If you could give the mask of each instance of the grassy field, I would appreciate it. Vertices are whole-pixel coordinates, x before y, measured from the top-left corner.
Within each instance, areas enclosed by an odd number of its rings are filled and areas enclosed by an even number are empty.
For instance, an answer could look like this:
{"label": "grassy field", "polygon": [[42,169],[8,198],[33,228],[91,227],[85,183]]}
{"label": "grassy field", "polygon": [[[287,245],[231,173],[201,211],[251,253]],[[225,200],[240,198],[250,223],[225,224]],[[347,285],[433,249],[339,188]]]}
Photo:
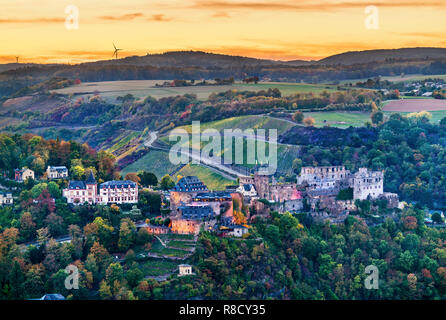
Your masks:
{"label": "grassy field", "polygon": [[[200,127],[201,131],[212,128],[217,130],[221,132],[225,129],[239,129],[243,130],[248,129],[277,129],[279,134],[283,133],[295,125],[288,121],[280,119],[267,116],[241,116],[239,117],[235,117],[227,118],[223,120],[214,121],[205,123],[200,123]],[[186,130],[187,132],[191,133],[191,125],[187,125],[189,126],[178,127]]]}
{"label": "grassy field", "polygon": [[146,261],[143,261],[145,262],[139,264],[139,269],[143,272],[144,276],[159,276],[163,275],[177,271],[178,267],[178,262],[168,260],[154,259],[150,259]]}
{"label": "grassy field", "polygon": [[[431,123],[439,123],[442,118],[446,117],[446,110],[442,110],[440,111],[429,111],[430,114],[432,114]],[[401,113],[399,114],[407,115],[411,113],[409,112],[398,112],[388,111],[384,111],[385,116],[389,116],[393,113]]]}
{"label": "grassy field", "polygon": [[122,169],[121,173],[124,177],[128,172],[137,172],[141,170],[145,170],[153,173],[157,176],[159,180],[166,174],[168,174],[175,170],[179,166],[171,164],[168,153],[166,152],[154,150],[150,150],[149,153],[144,156],[135,162],[126,167]]}
{"label": "grassy field", "polygon": [[315,127],[321,127],[325,125],[329,125],[333,127],[343,128],[347,128],[351,126],[356,127],[363,126],[365,122],[370,121],[370,114],[362,112],[305,112],[304,115],[306,117],[311,117],[315,119]]}
{"label": "grassy field", "polygon": [[185,176],[197,176],[209,189],[214,190],[224,190],[226,185],[233,185],[235,182],[235,180],[230,180],[224,177],[210,169],[206,167],[199,165],[192,164],[188,164],[178,172],[174,178],[175,181],[177,175]]}
{"label": "grassy field", "polygon": [[300,93],[307,93],[311,92],[318,93],[324,91],[332,92],[337,91],[337,86],[322,84],[286,83],[264,82],[253,84],[236,83],[232,85],[212,86],[169,87],[163,88],[154,87],[156,83],[161,84],[166,80],[129,80],[127,81],[109,81],[84,83],[61,89],[53,90],[57,93],[72,95],[75,97],[92,95],[98,93],[105,99],[110,102],[114,102],[118,96],[122,96],[129,93],[138,98],[143,98],[149,95],[158,98],[180,95],[183,95],[187,93],[196,94],[199,99],[207,99],[211,93],[217,93],[232,90],[245,91],[243,90],[253,91],[266,90],[270,88],[278,88],[284,96]]}
{"label": "grassy field", "polygon": [[152,247],[149,252],[172,257],[183,257],[189,254],[190,252],[185,250],[179,249],[175,249],[163,247],[161,243],[159,241],[155,241],[157,242],[153,243]]}

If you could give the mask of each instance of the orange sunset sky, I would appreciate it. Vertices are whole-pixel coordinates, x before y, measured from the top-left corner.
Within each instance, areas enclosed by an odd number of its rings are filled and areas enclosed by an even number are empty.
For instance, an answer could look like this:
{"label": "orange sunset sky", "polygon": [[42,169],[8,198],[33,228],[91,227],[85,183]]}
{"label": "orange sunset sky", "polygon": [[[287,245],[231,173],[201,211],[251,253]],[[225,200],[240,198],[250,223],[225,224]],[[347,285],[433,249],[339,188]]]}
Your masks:
{"label": "orange sunset sky", "polygon": [[[362,0],[261,0],[242,1],[230,0],[73,0],[1,0],[0,21],[0,63],[15,62],[15,56],[20,56],[20,62],[73,63],[103,59],[111,59],[113,52],[112,42],[123,49],[119,57],[176,50],[201,50],[211,52],[281,60],[302,59],[317,59],[341,52],[356,50],[425,46],[434,47],[446,47],[446,0],[379,0],[370,2]],[[379,30],[366,29],[364,23],[366,16],[365,9],[370,4],[379,8]],[[67,30],[65,26],[66,14],[65,9],[69,4],[79,8],[79,29]]]}

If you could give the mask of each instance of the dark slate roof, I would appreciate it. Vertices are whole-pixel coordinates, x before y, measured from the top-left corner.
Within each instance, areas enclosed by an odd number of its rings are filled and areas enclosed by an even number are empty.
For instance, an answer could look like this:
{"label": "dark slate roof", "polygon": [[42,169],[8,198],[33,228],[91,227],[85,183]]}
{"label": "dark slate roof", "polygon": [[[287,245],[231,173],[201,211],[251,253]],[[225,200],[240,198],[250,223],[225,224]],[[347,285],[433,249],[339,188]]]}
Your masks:
{"label": "dark slate roof", "polygon": [[249,192],[250,191],[251,191],[253,185],[251,184],[244,184],[243,186],[244,190]]}
{"label": "dark slate roof", "polygon": [[210,218],[214,216],[214,212],[210,206],[182,206],[178,208],[181,212],[183,219],[201,220]]}
{"label": "dark slate roof", "polygon": [[50,170],[54,170],[60,172],[64,172],[68,170],[65,166],[50,166]]}
{"label": "dark slate roof", "polygon": [[172,190],[172,191],[185,192],[205,191],[209,191],[206,185],[200,180],[195,176],[187,176],[182,178],[181,178]]}
{"label": "dark slate roof", "polygon": [[88,178],[85,183],[88,184],[96,184],[96,181],[94,175],[92,171],[90,171],[90,174]]}
{"label": "dark slate roof", "polygon": [[69,181],[68,189],[86,189],[86,186],[84,182],[82,181]]}
{"label": "dark slate roof", "polygon": [[136,187],[136,183],[132,181],[126,180],[120,181],[122,180],[116,181],[118,180],[114,180],[112,181],[108,181],[104,183],[103,182],[100,186],[101,190],[103,188],[126,188],[130,187],[134,188]]}
{"label": "dark slate roof", "polygon": [[197,201],[204,200],[225,199],[229,200],[230,199],[232,199],[232,197],[230,193],[222,191],[218,192],[214,192],[202,193],[198,193],[194,198],[193,196],[193,200],[199,200]]}

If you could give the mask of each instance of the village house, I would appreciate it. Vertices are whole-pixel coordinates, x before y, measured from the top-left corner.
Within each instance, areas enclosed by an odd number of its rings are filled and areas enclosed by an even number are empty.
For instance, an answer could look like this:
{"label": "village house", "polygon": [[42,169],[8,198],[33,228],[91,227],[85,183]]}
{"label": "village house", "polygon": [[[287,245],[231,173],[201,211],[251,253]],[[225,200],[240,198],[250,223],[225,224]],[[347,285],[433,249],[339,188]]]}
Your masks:
{"label": "village house", "polygon": [[182,276],[193,275],[192,268],[192,266],[188,264],[181,264],[177,267],[179,267],[179,276]]}
{"label": "village house", "polygon": [[23,182],[27,180],[28,179],[35,179],[35,176],[34,171],[27,168],[23,168],[21,169],[16,169],[14,170],[15,174],[15,181],[19,182]]}
{"label": "village house", "polygon": [[0,192],[0,205],[12,205],[13,203],[13,198],[11,193],[6,193]]}
{"label": "village house", "polygon": [[67,203],[72,204],[82,204],[86,202],[90,204],[94,204],[98,202],[97,187],[97,183],[95,179],[92,171],[90,171],[90,175],[86,181],[69,181],[68,188],[63,190],[63,196],[67,199]]}
{"label": "village house", "polygon": [[48,180],[49,179],[60,179],[67,178],[68,176],[68,169],[64,166],[48,166],[46,172]]}
{"label": "village house", "polygon": [[130,204],[138,202],[138,187],[137,183],[127,180],[122,181],[110,181],[103,183],[99,186],[99,203],[106,204],[114,203],[117,204],[129,203]]}
{"label": "village house", "polygon": [[109,181],[101,184],[98,191],[97,183],[91,170],[89,176],[86,181],[69,181],[68,187],[63,190],[63,196],[67,199],[67,203],[76,205],[85,203],[86,202],[90,204],[109,204],[113,203],[117,204],[121,204],[125,203],[134,204],[138,202],[138,185],[132,181]]}
{"label": "village house", "polygon": [[242,237],[249,232],[249,229],[245,226],[239,225],[235,225],[232,227],[232,231],[228,233],[228,235],[236,237]]}
{"label": "village house", "polygon": [[236,190],[236,192],[238,192],[244,196],[242,197],[249,198],[253,198],[257,197],[257,193],[254,185],[252,184],[242,184],[244,185],[240,185]]}

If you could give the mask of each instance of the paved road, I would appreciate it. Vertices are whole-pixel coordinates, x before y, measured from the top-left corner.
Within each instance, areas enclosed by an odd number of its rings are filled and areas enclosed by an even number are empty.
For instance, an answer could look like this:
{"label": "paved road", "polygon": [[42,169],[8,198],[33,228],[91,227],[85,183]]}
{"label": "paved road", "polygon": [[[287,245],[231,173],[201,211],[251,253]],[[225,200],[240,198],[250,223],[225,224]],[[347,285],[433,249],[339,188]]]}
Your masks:
{"label": "paved road", "polygon": [[[71,242],[71,237],[68,235],[64,236],[62,236],[54,239],[56,242],[60,243]],[[23,244],[28,247],[29,246],[34,245],[32,246],[40,247],[40,244],[36,241],[32,241],[34,242],[30,242]]]}

